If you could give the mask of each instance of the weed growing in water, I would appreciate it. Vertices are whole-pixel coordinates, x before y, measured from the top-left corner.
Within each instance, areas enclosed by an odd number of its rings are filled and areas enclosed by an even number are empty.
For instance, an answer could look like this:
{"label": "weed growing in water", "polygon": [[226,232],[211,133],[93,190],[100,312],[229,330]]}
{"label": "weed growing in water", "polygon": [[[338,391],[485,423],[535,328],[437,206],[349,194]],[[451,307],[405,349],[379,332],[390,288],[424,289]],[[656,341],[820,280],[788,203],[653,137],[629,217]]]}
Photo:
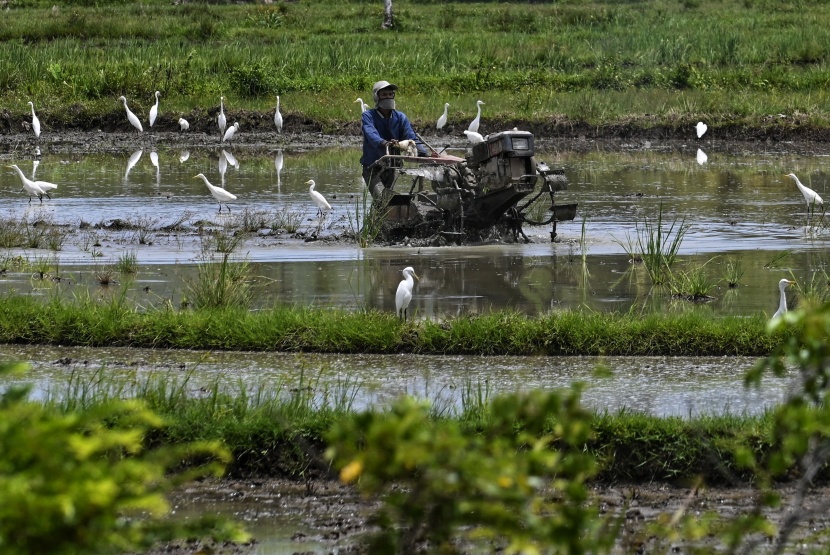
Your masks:
{"label": "weed growing in water", "polygon": [[726,281],[729,288],[733,288],[737,287],[744,273],[744,271],[740,257],[730,257],[726,263]]}
{"label": "weed growing in water", "polygon": [[300,226],[302,221],[303,215],[301,212],[293,212],[285,205],[281,210],[275,212],[273,221],[270,226],[273,231],[277,232],[283,230],[287,233],[296,233]]}
{"label": "weed growing in water", "polygon": [[250,266],[247,261],[233,262],[229,259],[229,254],[225,253],[218,263],[212,258],[207,258],[198,264],[198,277],[188,285],[188,290],[190,294],[188,298],[193,307],[198,309],[207,308],[221,308],[232,307],[249,308],[251,299],[250,276]]}
{"label": "weed growing in water", "polygon": [[243,211],[242,214],[236,217],[236,225],[245,233],[256,233],[261,229],[270,227],[269,224],[269,216],[266,211],[256,210],[252,210],[246,207]]}
{"label": "weed growing in water", "polygon": [[669,286],[673,295],[690,301],[697,302],[710,300],[709,292],[715,287],[716,282],[710,279],[706,270],[706,267],[714,258],[701,265],[696,265],[687,271],[683,271],[676,273],[671,273]]}
{"label": "weed growing in water", "polygon": [[775,268],[786,259],[789,255],[791,251],[784,251],[777,254],[769,262],[764,265],[764,268]]}
{"label": "weed growing in water", "polygon": [[57,262],[54,257],[44,256],[42,257],[36,257],[32,263],[33,274],[33,278],[42,280],[49,276],[53,269],[57,267]]}
{"label": "weed growing in water", "polygon": [[156,234],[153,227],[158,224],[158,219],[153,219],[147,216],[141,216],[134,219],[129,219],[127,224],[135,230],[134,236],[139,245],[152,245]]}
{"label": "weed growing in water", "polygon": [[99,285],[104,286],[112,285],[117,283],[115,279],[116,269],[111,265],[104,265],[102,266],[96,266],[93,271],[94,278]]}
{"label": "weed growing in water", "polygon": [[239,245],[243,243],[245,238],[243,233],[237,233],[232,230],[208,230],[200,229],[199,236],[201,243],[202,255],[209,258],[210,253],[216,252],[227,254],[233,253]]}
{"label": "weed growing in water", "polygon": [[360,247],[365,248],[373,244],[380,233],[390,209],[385,206],[381,207],[373,201],[367,187],[363,187],[362,194],[359,201],[355,202],[354,214],[347,213],[351,235],[354,237]]}
{"label": "weed growing in water", "polygon": [[678,224],[677,219],[665,230],[663,223],[662,203],[658,212],[656,223],[645,218],[637,224],[637,245],[650,278],[654,284],[660,284],[665,282],[677,258],[677,254],[685,234],[689,228],[684,219]]}
{"label": "weed growing in water", "polygon": [[119,256],[115,265],[115,269],[121,274],[136,274],[138,269],[137,257],[136,253],[133,251],[129,251]]}

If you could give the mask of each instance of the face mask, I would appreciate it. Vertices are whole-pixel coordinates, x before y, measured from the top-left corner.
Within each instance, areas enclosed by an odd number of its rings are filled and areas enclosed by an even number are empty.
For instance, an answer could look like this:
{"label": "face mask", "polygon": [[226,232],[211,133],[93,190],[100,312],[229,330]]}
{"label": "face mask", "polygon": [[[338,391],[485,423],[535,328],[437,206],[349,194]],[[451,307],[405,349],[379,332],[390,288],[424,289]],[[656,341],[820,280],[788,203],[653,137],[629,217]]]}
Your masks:
{"label": "face mask", "polygon": [[395,109],[395,100],[387,98],[388,99],[382,99],[378,101],[377,106],[379,108],[387,110],[391,110]]}

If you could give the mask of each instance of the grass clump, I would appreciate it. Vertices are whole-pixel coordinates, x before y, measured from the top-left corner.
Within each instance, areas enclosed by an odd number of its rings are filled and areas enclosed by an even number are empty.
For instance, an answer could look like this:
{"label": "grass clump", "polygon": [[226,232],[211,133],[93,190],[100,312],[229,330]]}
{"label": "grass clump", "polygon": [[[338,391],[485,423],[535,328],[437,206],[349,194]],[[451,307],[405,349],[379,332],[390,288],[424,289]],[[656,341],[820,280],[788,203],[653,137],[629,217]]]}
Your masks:
{"label": "grass clump", "polygon": [[251,275],[250,266],[247,261],[235,262],[230,259],[230,255],[225,253],[218,262],[211,258],[204,260],[197,265],[197,278],[191,282],[188,288],[193,306],[198,309],[236,308],[249,308],[251,299],[251,290],[250,283]]}

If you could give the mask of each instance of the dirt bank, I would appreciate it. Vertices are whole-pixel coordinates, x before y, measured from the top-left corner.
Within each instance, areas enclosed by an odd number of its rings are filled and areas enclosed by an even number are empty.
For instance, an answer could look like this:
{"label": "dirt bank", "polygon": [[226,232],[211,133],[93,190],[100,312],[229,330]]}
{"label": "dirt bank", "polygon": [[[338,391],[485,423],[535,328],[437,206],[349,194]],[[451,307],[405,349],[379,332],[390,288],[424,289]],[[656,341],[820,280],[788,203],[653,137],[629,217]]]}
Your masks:
{"label": "dirt bank", "polygon": [[[594,126],[562,119],[542,122],[490,119],[481,131],[488,133],[515,128],[531,131],[540,145],[576,151],[600,148],[606,150],[650,149],[671,150],[698,143],[714,151],[763,152],[772,148],[788,152],[825,153],[830,147],[830,129],[821,128],[783,116],[775,116],[754,125],[734,124],[710,124],[708,133],[700,140],[696,138],[693,126],[685,123],[669,126],[644,118],[633,118],[628,122]],[[151,129],[141,133],[131,129],[121,113],[103,116],[87,116],[79,105],[70,121],[50,121],[49,116],[42,116],[42,133],[39,140],[30,132],[28,119],[7,110],[0,111],[0,154],[27,151],[37,146],[48,152],[123,152],[151,146],[164,146],[176,148],[205,148],[220,145],[214,113],[196,110],[186,116],[191,128],[183,133],[171,118],[164,118]],[[286,114],[284,134],[275,133],[270,113],[242,112],[237,115],[241,127],[231,143],[254,153],[283,148],[298,150],[326,147],[358,146],[361,142],[359,121],[325,123]],[[432,123],[414,121],[413,125],[436,150],[446,146],[458,147],[467,145],[462,126],[450,125],[440,132],[435,131]]]}
{"label": "dirt bank", "polygon": [[[360,539],[372,529],[367,520],[379,502],[361,496],[352,488],[333,481],[317,481],[302,483],[283,480],[225,480],[196,483],[177,491],[171,500],[178,514],[217,512],[241,521],[253,532],[260,531],[258,542],[291,546],[295,554],[318,553],[361,553]],[[662,484],[595,486],[591,495],[603,514],[625,516],[617,543],[623,552],[652,552],[659,547],[647,527],[656,523],[659,518],[682,514],[702,517],[705,513],[730,520],[749,513],[754,509],[757,491],[748,487],[691,489]],[[829,487],[811,489],[801,505],[803,519],[793,535],[793,543],[808,542],[811,548],[820,549],[828,545],[827,536],[820,534],[830,526],[830,514],[825,510],[830,494]],[[779,491],[784,501],[779,509],[763,511],[780,528],[794,512],[793,500],[797,496],[793,487],[783,487]],[[204,552],[206,544],[198,542],[178,542],[159,547],[150,554]],[[214,553],[257,553],[257,542],[247,546],[207,545]],[[713,537],[698,542],[699,547],[717,549],[719,544]],[[758,549],[769,547],[769,541],[763,540]],[[662,553],[671,549],[668,543],[662,546]]]}

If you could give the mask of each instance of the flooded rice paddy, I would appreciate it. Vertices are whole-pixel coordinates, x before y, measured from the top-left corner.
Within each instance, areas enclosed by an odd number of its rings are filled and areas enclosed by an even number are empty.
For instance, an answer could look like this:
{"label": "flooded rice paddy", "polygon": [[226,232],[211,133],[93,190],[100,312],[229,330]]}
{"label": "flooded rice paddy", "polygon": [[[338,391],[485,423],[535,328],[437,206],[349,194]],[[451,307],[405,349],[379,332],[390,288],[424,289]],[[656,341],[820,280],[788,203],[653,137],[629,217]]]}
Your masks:
{"label": "flooded rice paddy", "polygon": [[[533,315],[562,308],[623,311],[647,306],[656,310],[696,309],[734,315],[772,313],[778,305],[778,279],[794,276],[802,286],[820,280],[827,265],[828,232],[821,215],[809,218],[804,200],[786,173],[795,172],[805,184],[830,199],[824,155],[755,150],[745,154],[704,142],[660,150],[649,145],[614,151],[570,151],[560,146],[542,147],[536,158],[565,171],[570,183],[568,191],[557,193],[557,202],[579,202],[577,220],[558,224],[559,242],[550,243],[550,227],[525,226],[532,243],[441,247],[396,245],[361,249],[346,235],[356,227],[363,197],[356,147],[307,150],[285,148],[266,153],[227,148],[137,150],[133,152],[86,154],[44,152],[35,168],[31,157],[3,154],[3,166],[16,162],[26,175],[60,184],[50,200],[28,202],[13,169],[0,171],[0,215],[4,219],[58,224],[66,232],[60,248],[10,249],[4,254],[53,265],[49,272],[61,276],[60,284],[32,278],[32,271],[10,269],[0,279],[0,289],[40,295],[75,294],[84,289],[103,296],[126,290],[143,306],[181,301],[206,251],[212,252],[204,230],[223,230],[230,235],[253,220],[291,222],[292,232],[262,224],[258,232],[245,235],[233,255],[255,264],[257,307],[278,303],[392,310],[401,268],[411,264],[421,277],[412,306],[418,318],[437,318],[509,308]],[[627,251],[636,243],[644,221],[655,222],[660,213],[666,226],[685,222],[689,227],[680,247],[679,272],[705,264],[713,301],[695,309],[653,287],[643,267],[631,263]],[[127,254],[135,257],[139,266],[135,277],[113,276],[116,286],[101,287],[96,276]],[[239,196],[229,214],[217,206],[197,172]],[[304,183],[313,178],[334,209],[319,219]],[[727,265],[739,265],[742,273],[737,289],[726,287]],[[711,149],[704,163],[695,155],[698,147]]]}
{"label": "flooded rice paddy", "polygon": [[[826,285],[828,233],[821,217],[810,219],[802,196],[785,174],[793,172],[826,199],[830,197],[825,155],[781,146],[742,148],[710,141],[670,146],[640,143],[609,150],[544,143],[536,158],[564,169],[571,185],[556,202],[579,202],[577,220],[558,225],[559,242],[550,243],[550,228],[525,227],[531,243],[440,247],[380,246],[362,249],[347,237],[361,211],[362,189],[356,147],[310,149],[286,147],[266,153],[227,148],[152,148],[88,154],[46,151],[37,159],[17,153],[0,154],[2,165],[17,164],[28,176],[60,184],[50,200],[28,202],[12,169],[0,170],[0,220],[53,223],[67,231],[61,248],[8,249],[0,256],[31,261],[25,269],[10,265],[0,279],[0,290],[43,296],[126,295],[142,307],[181,304],[210,245],[204,239],[205,228],[234,233],[246,216],[264,212],[271,221],[289,218],[297,228],[290,232],[265,226],[244,238],[234,255],[255,264],[255,308],[287,303],[321,307],[391,310],[402,267],[412,265],[420,275],[412,305],[416,318],[434,319],[510,308],[531,315],[559,309],[676,311],[701,310],[718,315],[772,314],[778,305],[777,280],[794,276],[801,286]],[[453,411],[480,397],[526,388],[555,388],[583,382],[585,404],[600,411],[630,409],[662,416],[690,416],[715,413],[754,414],[782,400],[791,386],[791,378],[766,378],[760,390],[743,388],[743,375],[756,361],[742,358],[625,358],[381,356],[167,351],[4,345],[1,358],[31,361],[35,398],[61,395],[74,386],[128,389],[156,376],[184,386],[197,396],[205,385],[217,383],[228,390],[275,386],[289,395],[299,387],[311,388],[316,403],[346,404],[354,408],[385,405],[403,392],[430,399],[440,410]],[[218,512],[244,519],[260,541],[255,553],[336,552],[342,544],[331,537],[330,522],[362,521],[366,509],[340,491],[333,496],[279,490],[262,495],[228,490],[231,486],[181,492],[175,506],[180,514]],[[680,248],[679,271],[705,264],[712,301],[694,306],[652,286],[643,266],[631,263],[627,250],[645,219],[654,222],[660,213],[667,224],[684,221],[690,226]],[[229,213],[221,212],[202,182],[193,178],[199,172],[238,196]],[[99,275],[126,254],[135,256],[139,269],[134,276],[116,274],[110,285],[101,286]],[[334,209],[319,219],[304,182],[313,178]],[[742,268],[738,288],[726,287],[728,265]],[[40,266],[59,279],[40,279],[33,270]]]}

